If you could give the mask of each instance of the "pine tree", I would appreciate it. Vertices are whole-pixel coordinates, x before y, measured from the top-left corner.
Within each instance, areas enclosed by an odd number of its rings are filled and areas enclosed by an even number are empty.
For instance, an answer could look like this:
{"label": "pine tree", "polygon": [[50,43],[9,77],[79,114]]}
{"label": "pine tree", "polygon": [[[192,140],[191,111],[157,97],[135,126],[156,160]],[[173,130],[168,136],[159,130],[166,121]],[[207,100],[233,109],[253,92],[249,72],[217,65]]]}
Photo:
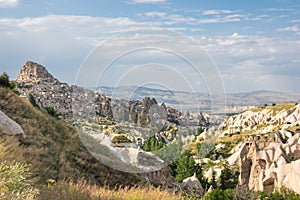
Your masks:
{"label": "pine tree", "polygon": [[185,151],[178,160],[176,164],[177,164],[176,167],[175,171],[176,173],[176,180],[180,182],[187,178],[191,176],[195,173],[196,168],[195,166],[195,162],[191,155],[190,151]]}

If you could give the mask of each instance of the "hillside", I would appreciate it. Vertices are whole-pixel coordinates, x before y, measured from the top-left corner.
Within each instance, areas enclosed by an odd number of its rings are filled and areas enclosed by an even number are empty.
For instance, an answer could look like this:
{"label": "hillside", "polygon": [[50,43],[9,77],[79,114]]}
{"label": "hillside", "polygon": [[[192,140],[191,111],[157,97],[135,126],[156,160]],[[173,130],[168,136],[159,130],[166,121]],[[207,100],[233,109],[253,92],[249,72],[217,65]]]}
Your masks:
{"label": "hillside", "polygon": [[100,185],[106,184],[113,185],[123,185],[136,183],[138,179],[135,175],[119,172],[108,167],[102,164],[93,157],[85,148],[82,144],[77,133],[70,123],[68,124],[49,115],[43,111],[32,106],[27,99],[21,98],[7,89],[0,87],[0,110],[2,111],[21,126],[25,133],[25,137],[20,139],[20,144],[17,150],[26,157],[26,159],[32,167],[32,177],[37,178],[39,183],[45,184],[48,179],[61,180],[72,180],[76,181],[84,177],[87,180]]}

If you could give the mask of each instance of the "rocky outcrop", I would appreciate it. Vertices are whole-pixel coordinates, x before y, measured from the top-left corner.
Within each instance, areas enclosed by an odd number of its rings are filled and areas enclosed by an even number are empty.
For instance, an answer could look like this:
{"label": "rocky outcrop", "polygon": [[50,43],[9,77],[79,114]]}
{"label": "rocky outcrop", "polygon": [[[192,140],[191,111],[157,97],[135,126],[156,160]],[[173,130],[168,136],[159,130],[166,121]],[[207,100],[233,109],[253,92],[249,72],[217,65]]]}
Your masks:
{"label": "rocky outcrop", "polygon": [[0,135],[3,136],[19,136],[24,137],[25,135],[23,130],[20,125],[11,119],[4,113],[0,110]]}
{"label": "rocky outcrop", "polygon": [[143,100],[144,101],[130,101],[129,104],[129,109],[130,119],[136,124],[140,127],[144,127],[148,126],[151,120],[150,119],[149,113],[151,106],[156,105],[158,104],[154,98],[145,97]]}
{"label": "rocky outcrop", "polygon": [[272,192],[276,188],[280,188],[283,186],[292,190],[300,194],[300,188],[299,184],[300,176],[299,172],[300,168],[300,133],[298,133],[288,139],[287,143],[284,144],[280,142],[271,142],[267,147],[259,147],[256,141],[248,141],[241,145],[239,149],[230,157],[228,159],[229,165],[238,164],[240,168],[239,185],[248,185],[249,188],[258,191],[263,191]]}
{"label": "rocky outcrop", "polygon": [[57,82],[57,79],[54,78],[46,69],[46,68],[39,64],[35,63],[31,61],[27,61],[25,65],[22,67],[20,72],[16,80],[16,82],[21,83],[37,83],[42,81],[45,82]]}

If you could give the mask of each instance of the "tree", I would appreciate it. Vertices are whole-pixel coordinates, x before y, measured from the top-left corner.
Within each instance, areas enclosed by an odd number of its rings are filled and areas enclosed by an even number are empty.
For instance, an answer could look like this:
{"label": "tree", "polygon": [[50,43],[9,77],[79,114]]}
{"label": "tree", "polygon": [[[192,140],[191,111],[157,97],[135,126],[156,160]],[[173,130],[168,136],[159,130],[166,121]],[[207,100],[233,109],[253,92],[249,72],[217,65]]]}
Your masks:
{"label": "tree", "polygon": [[201,165],[200,164],[196,164],[195,167],[195,173],[197,174],[197,178],[198,178],[203,188],[203,189],[207,190],[209,185],[208,181],[203,175],[203,169]]}
{"label": "tree", "polygon": [[8,77],[7,73],[4,72],[0,77],[0,86],[5,87],[9,88],[7,87],[11,86],[9,84],[9,75]]}
{"label": "tree", "polygon": [[184,179],[189,177],[193,175],[195,172],[196,171],[195,162],[192,156],[190,151],[185,151],[181,156],[176,163],[176,170],[175,168],[176,176],[176,180],[180,182],[184,180]]}
{"label": "tree", "polygon": [[162,148],[164,144],[162,140],[158,141],[154,135],[146,139],[143,146],[143,150],[145,151],[149,151],[151,152],[156,151]]}
{"label": "tree", "polygon": [[216,171],[213,170],[212,177],[210,184],[214,189],[216,189],[218,185],[217,186],[216,177]]}
{"label": "tree", "polygon": [[228,189],[231,188],[235,188],[238,182],[238,178],[239,172],[232,170],[229,167],[225,166],[225,167],[221,172],[220,180],[221,186],[220,186],[222,190]]}

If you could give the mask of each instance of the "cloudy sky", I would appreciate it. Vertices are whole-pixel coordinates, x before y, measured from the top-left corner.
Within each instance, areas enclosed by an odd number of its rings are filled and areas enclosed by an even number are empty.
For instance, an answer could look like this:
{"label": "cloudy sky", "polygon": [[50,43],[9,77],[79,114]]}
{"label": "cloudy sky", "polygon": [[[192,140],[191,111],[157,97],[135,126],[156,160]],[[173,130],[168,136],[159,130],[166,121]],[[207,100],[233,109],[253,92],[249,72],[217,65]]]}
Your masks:
{"label": "cloudy sky", "polygon": [[[29,59],[45,66],[54,76],[63,81],[73,84],[80,67],[86,60],[92,51],[104,42],[129,30],[133,31],[157,27],[177,32],[190,38],[198,44],[208,55],[216,66],[225,88],[226,92],[241,92],[259,90],[270,90],[296,93],[300,93],[300,0],[266,0],[262,1],[254,0],[250,1],[234,0],[191,0],[187,1],[177,0],[78,0],[0,0],[0,72],[6,72],[15,79],[22,65]],[[145,71],[158,68],[148,63],[147,57],[141,62],[144,57],[142,53],[130,56],[126,59],[140,59],[135,65],[150,65]],[[165,60],[161,56],[157,59],[153,58],[148,62],[166,65],[160,61]],[[182,75],[185,80],[193,80],[192,72]],[[184,90],[184,88],[175,87],[181,83],[169,81],[175,89]],[[113,48],[118,49],[121,44],[117,42]],[[184,44],[180,47],[193,49]],[[168,64],[178,63],[176,59]],[[174,43],[181,43],[174,38]],[[103,49],[102,56],[107,52]],[[113,76],[113,70],[108,76]],[[133,74],[130,79],[134,79]]]}

